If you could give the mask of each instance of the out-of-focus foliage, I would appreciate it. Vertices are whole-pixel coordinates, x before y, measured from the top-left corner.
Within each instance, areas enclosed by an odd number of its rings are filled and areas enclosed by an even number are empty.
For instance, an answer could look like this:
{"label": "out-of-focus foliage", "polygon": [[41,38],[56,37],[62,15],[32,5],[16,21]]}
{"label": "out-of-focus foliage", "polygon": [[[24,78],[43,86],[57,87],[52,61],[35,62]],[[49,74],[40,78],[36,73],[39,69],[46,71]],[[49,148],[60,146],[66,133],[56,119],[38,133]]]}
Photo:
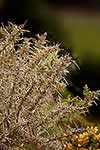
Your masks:
{"label": "out-of-focus foliage", "polygon": [[[26,27],[27,28],[31,31],[36,34],[40,33],[42,34],[46,31],[48,34],[48,38],[55,41],[60,42],[62,41],[62,45],[63,47],[67,45],[67,47],[70,47],[71,43],[70,42],[70,38],[68,32],[65,36],[64,31],[60,26],[60,23],[58,17],[54,12],[55,12],[55,9],[53,9],[53,6],[45,0],[20,0],[22,1],[18,0],[5,0],[5,2],[2,10],[0,14],[0,20],[6,23],[7,20],[16,24],[20,24],[26,20],[28,20]],[[66,37],[66,41],[64,40]]]}

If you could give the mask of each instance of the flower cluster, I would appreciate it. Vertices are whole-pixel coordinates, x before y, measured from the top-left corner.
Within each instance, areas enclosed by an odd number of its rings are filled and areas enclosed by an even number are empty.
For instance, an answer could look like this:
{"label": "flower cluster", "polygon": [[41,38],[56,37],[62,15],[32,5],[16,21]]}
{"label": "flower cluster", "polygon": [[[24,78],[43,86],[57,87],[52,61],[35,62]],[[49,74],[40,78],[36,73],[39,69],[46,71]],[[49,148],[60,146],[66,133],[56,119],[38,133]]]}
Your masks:
{"label": "flower cluster", "polygon": [[64,145],[64,149],[72,150],[76,149],[74,150],[99,150],[100,148],[100,133],[97,127],[90,126],[92,127],[87,127],[86,131],[85,131],[82,133],[76,135],[72,135],[72,139],[71,137],[70,140],[67,141]]}

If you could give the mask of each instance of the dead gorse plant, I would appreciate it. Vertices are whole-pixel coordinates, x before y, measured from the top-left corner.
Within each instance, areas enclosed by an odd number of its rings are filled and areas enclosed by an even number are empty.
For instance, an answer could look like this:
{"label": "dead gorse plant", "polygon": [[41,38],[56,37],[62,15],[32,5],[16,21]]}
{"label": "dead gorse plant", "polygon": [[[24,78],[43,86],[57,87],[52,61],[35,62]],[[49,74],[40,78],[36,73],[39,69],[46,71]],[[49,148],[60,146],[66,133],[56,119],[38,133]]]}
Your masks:
{"label": "dead gorse plant", "polygon": [[24,150],[28,149],[41,150],[48,150],[50,149],[55,150],[59,150],[63,148],[62,143],[63,138],[64,140],[64,134],[63,128],[65,127],[69,130],[69,123],[72,119],[77,114],[83,113],[92,104],[94,95],[98,97],[99,92],[95,92],[92,98],[91,97],[92,92],[86,92],[89,93],[88,98],[84,101],[78,97],[73,99],[72,98],[64,100],[62,100],[62,93],[65,86],[65,81],[61,80],[63,74],[69,73],[68,70],[69,67],[73,61],[69,54],[62,57],[58,57],[58,53],[60,49],[58,44],[51,45],[49,41],[46,39],[47,35],[45,32],[43,35],[37,35],[36,39],[24,37],[24,32],[29,32],[24,30],[24,25],[18,26],[8,22],[8,26],[1,25],[0,30],[0,150]]}

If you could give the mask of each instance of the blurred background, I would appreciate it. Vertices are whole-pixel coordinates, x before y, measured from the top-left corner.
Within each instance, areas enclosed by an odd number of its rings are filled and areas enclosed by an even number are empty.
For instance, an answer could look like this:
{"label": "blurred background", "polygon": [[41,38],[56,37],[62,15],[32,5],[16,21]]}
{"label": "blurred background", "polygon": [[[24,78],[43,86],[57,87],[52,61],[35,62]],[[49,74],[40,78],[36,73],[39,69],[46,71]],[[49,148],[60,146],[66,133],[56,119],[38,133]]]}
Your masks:
{"label": "blurred background", "polygon": [[[80,68],[80,70],[76,68],[75,70],[74,66],[72,71],[71,69],[71,73],[69,79],[70,86],[69,84],[68,89],[73,96],[77,95],[82,96],[83,87],[86,83],[91,90],[96,90],[100,89],[100,0],[0,0],[0,22],[5,22],[3,23],[7,24],[7,21],[18,24],[18,25],[24,23],[27,19],[28,21],[25,28],[31,31],[33,36],[34,34],[47,32],[48,34],[48,38],[56,42],[61,43],[61,47],[63,48],[71,54]],[[100,117],[100,103],[98,106],[94,106],[95,109],[91,109],[91,113],[95,116],[96,116]]]}

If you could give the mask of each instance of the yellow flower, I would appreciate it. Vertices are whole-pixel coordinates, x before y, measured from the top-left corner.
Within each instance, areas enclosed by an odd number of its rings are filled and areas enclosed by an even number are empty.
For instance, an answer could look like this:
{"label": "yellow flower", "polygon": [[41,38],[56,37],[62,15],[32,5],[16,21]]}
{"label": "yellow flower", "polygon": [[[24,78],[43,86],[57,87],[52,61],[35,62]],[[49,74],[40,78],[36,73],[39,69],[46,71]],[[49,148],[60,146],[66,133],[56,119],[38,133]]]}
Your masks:
{"label": "yellow flower", "polygon": [[90,126],[92,127],[87,127],[87,132],[90,133],[97,133],[98,132],[98,128],[96,127]]}
{"label": "yellow flower", "polygon": [[86,144],[88,142],[89,136],[88,138],[88,133],[87,132],[83,132],[83,134],[80,134],[78,138],[77,137],[78,146],[81,147],[81,145]]}
{"label": "yellow flower", "polygon": [[81,147],[81,144],[78,144],[78,147]]}
{"label": "yellow flower", "polygon": [[64,146],[65,149],[67,147],[65,143]]}
{"label": "yellow flower", "polygon": [[89,149],[83,148],[77,148],[77,150],[87,150]]}
{"label": "yellow flower", "polygon": [[100,132],[99,134],[94,136],[93,139],[96,140],[100,140]]}
{"label": "yellow flower", "polygon": [[73,145],[70,143],[66,143],[65,149],[66,148],[69,150],[73,150]]}

